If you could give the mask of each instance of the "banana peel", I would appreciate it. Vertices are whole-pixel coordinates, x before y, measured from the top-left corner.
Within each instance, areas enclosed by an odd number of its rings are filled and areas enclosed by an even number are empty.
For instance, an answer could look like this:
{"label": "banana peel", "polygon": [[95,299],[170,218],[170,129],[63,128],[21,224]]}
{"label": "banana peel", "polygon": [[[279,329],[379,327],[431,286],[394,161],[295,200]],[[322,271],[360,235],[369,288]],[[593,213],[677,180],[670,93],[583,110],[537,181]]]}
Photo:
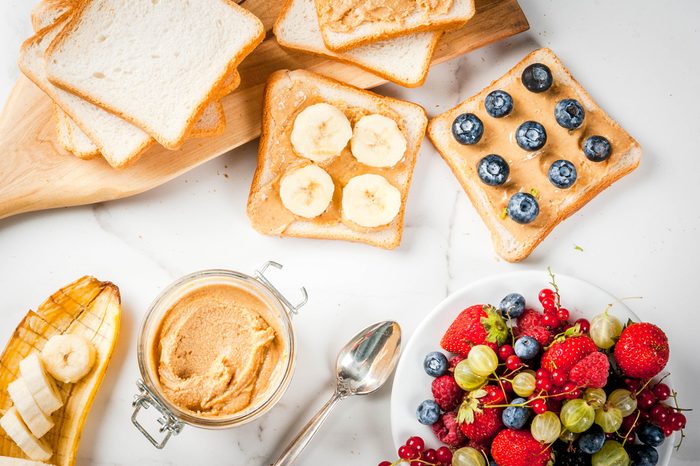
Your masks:
{"label": "banana peel", "polygon": [[[31,353],[41,351],[46,341],[54,335],[67,333],[80,334],[87,338],[94,344],[96,351],[96,361],[91,372],[75,384],[58,384],[65,404],[52,415],[56,426],[43,437],[51,446],[54,452],[50,462],[58,466],[71,466],[75,463],[81,432],[95,396],[104,376],[118,337],[121,313],[121,300],[118,287],[110,282],[103,282],[89,276],[85,276],[52,294],[36,311],[29,311],[17,327],[0,358],[0,414],[13,406],[6,387],[19,376],[19,362]],[[0,456],[26,458],[22,452],[0,428]]]}

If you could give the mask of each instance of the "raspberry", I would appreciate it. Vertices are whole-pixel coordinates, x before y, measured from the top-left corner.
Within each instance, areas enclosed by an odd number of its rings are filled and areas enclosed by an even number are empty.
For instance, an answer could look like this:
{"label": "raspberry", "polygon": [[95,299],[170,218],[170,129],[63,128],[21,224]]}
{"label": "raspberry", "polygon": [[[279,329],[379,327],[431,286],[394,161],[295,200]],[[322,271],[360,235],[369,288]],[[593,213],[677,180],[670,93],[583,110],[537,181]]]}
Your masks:
{"label": "raspberry", "polygon": [[443,375],[433,380],[432,385],[432,393],[435,400],[443,411],[451,411],[457,408],[461,402],[464,394],[461,388],[457,384],[452,375]]}
{"label": "raspberry", "polygon": [[448,412],[443,414],[437,422],[432,425],[432,429],[439,441],[453,448],[459,448],[465,445],[467,439],[460,429],[456,419],[456,414],[453,412]]}
{"label": "raspberry", "polygon": [[551,331],[543,325],[543,315],[536,311],[531,309],[526,309],[522,315],[518,318],[515,332],[517,336],[528,336],[537,340],[540,345],[545,346],[551,342],[553,335]]}
{"label": "raspberry", "polygon": [[572,368],[569,374],[569,379],[575,383],[580,387],[604,388],[607,382],[609,370],[609,362],[607,357],[602,353],[598,352],[594,352],[585,357]]}

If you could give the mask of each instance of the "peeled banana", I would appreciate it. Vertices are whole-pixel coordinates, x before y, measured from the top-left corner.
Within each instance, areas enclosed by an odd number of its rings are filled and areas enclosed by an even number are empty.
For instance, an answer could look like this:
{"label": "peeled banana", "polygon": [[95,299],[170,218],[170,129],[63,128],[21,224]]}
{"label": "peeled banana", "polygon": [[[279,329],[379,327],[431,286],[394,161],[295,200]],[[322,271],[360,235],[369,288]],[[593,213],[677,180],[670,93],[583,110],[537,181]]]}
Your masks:
{"label": "peeled banana", "polygon": [[44,413],[49,415],[60,408],[63,404],[61,395],[53,379],[47,374],[37,353],[32,353],[19,363],[20,373],[30,391],[33,398]]}
{"label": "peeled banana", "polygon": [[402,201],[400,191],[383,177],[375,174],[365,174],[351,178],[344,188],[342,198],[342,213],[345,218],[361,226],[371,228],[389,224],[400,212]]}
{"label": "peeled banana", "polygon": [[21,377],[8,385],[7,391],[22,419],[31,432],[35,437],[40,438],[46,434],[54,425],[53,420],[42,411],[34,399],[24,379]]}
{"label": "peeled banana", "polygon": [[52,466],[46,463],[39,461],[29,460],[11,457],[4,456],[0,456],[0,466]]}
{"label": "peeled banana", "polygon": [[95,349],[91,342],[81,335],[68,333],[51,337],[46,343],[41,353],[41,358],[48,372],[56,379],[65,383],[70,383],[77,382],[90,372],[95,360]]}
{"label": "peeled banana", "polygon": [[323,162],[338,156],[347,145],[353,134],[350,122],[343,112],[332,105],[325,103],[318,103],[309,106],[300,112],[295,118],[290,138],[293,147],[296,153],[315,162]]}
{"label": "peeled banana", "polygon": [[44,461],[48,460],[53,454],[51,447],[42,439],[37,439],[23,421],[17,408],[11,407],[0,420],[0,425],[6,433],[29,458],[33,460]]}
{"label": "peeled banana", "polygon": [[351,151],[353,155],[359,162],[372,167],[393,167],[403,158],[407,147],[407,141],[394,119],[378,114],[371,114],[362,117],[355,125],[351,142]]}
{"label": "peeled banana", "polygon": [[292,171],[284,176],[280,183],[280,197],[284,206],[293,213],[305,218],[313,218],[319,216],[326,210],[332,199],[335,187],[331,176],[324,170],[318,166],[312,164]]}

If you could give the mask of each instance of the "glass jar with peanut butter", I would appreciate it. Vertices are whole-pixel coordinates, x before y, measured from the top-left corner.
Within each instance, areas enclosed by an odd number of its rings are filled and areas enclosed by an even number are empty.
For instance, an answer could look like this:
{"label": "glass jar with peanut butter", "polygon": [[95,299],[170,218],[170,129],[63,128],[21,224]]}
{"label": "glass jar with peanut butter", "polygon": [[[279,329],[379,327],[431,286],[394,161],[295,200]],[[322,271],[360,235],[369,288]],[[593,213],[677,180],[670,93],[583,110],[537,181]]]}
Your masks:
{"label": "glass jar with peanut butter", "polygon": [[[171,284],[152,304],[141,327],[138,343],[138,361],[142,379],[137,382],[139,392],[133,403],[132,423],[158,448],[163,448],[171,436],[179,433],[185,424],[210,429],[229,428],[249,422],[265,413],[279,400],[289,384],[294,369],[295,343],[291,318],[307,301],[306,289],[302,288],[302,301],[293,305],[264,275],[269,266],[281,268],[276,262],[269,262],[253,276],[229,270],[205,270],[188,275]],[[153,406],[158,413],[159,435],[152,435],[137,418],[140,410]]]}

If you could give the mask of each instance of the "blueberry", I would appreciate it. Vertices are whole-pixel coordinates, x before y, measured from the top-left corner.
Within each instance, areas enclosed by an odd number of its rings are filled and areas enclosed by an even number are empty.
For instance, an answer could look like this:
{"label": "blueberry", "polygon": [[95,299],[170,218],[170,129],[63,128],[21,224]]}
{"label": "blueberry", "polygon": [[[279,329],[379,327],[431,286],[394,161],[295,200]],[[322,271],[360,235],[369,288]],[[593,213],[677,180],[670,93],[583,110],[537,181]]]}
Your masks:
{"label": "blueberry", "polygon": [[567,160],[556,160],[550,167],[548,173],[548,177],[551,183],[558,188],[566,189],[572,186],[575,182],[577,178],[577,172],[573,163]]}
{"label": "blueberry", "polygon": [[533,121],[526,121],[517,128],[515,136],[517,144],[523,149],[529,151],[533,151],[541,149],[545,144],[547,140],[547,135],[544,127],[540,123]]}
{"label": "blueberry", "polygon": [[439,352],[431,352],[425,357],[423,365],[425,372],[429,375],[433,377],[438,377],[443,375],[447,372],[448,368],[448,359],[443,353]]}
{"label": "blueberry", "polygon": [[511,405],[524,405],[522,406],[510,406],[505,408],[502,414],[502,422],[506,427],[514,429],[522,429],[529,419],[531,410],[525,406],[526,400],[522,398],[516,398],[511,401]]}
{"label": "blueberry", "polygon": [[590,160],[594,162],[600,162],[609,158],[611,150],[611,144],[607,139],[601,136],[594,135],[586,139],[583,144],[583,151],[585,156]]}
{"label": "blueberry", "polygon": [[629,448],[629,454],[631,461],[631,466],[655,466],[658,462],[659,456],[657,451],[654,447],[646,445],[631,445]]}
{"label": "blueberry", "polygon": [[534,338],[527,336],[522,336],[515,341],[514,350],[515,354],[521,359],[528,360],[533,359],[538,353],[540,349],[540,344]]}
{"label": "blueberry", "polygon": [[500,90],[495,90],[488,94],[485,99],[485,107],[488,114],[495,118],[500,118],[509,115],[513,109],[513,99],[507,92]]}
{"label": "blueberry", "polygon": [[506,296],[502,299],[500,303],[499,308],[503,316],[506,317],[516,318],[520,316],[524,312],[525,306],[525,298],[521,294],[515,293],[511,293]]}
{"label": "blueberry", "polygon": [[513,195],[510,199],[507,206],[507,213],[510,218],[516,222],[522,224],[526,224],[531,222],[536,218],[539,213],[539,207],[536,199],[531,194],[519,192]]}
{"label": "blueberry", "polygon": [[464,145],[472,145],[478,143],[482,136],[484,129],[482,121],[475,115],[471,113],[465,113],[457,116],[452,125],[452,132],[455,139],[460,143]]}
{"label": "blueberry", "polygon": [[555,107],[555,112],[554,112],[557,123],[564,128],[571,130],[578,128],[583,122],[585,115],[585,111],[579,102],[574,99],[565,99],[558,102]]}
{"label": "blueberry", "polygon": [[437,403],[433,400],[424,400],[418,407],[416,413],[417,418],[420,423],[426,425],[431,425],[437,422],[439,418],[441,413],[440,408]]}
{"label": "blueberry", "polygon": [[532,92],[537,93],[543,92],[549,89],[554,81],[550,69],[545,65],[540,63],[536,63],[526,67],[522,74],[521,79],[524,86]]}
{"label": "blueberry", "polygon": [[483,158],[478,162],[477,169],[478,174],[481,181],[490,186],[497,186],[505,183],[509,175],[509,167],[506,161],[501,156],[494,154],[490,154]]}
{"label": "blueberry", "polygon": [[578,438],[578,443],[579,449],[586,454],[593,454],[599,451],[602,447],[606,439],[605,433],[599,425],[595,424]]}
{"label": "blueberry", "polygon": [[638,429],[637,434],[639,440],[643,443],[652,447],[656,447],[662,444],[664,440],[664,436],[663,432],[661,428],[653,424],[645,423]]}

